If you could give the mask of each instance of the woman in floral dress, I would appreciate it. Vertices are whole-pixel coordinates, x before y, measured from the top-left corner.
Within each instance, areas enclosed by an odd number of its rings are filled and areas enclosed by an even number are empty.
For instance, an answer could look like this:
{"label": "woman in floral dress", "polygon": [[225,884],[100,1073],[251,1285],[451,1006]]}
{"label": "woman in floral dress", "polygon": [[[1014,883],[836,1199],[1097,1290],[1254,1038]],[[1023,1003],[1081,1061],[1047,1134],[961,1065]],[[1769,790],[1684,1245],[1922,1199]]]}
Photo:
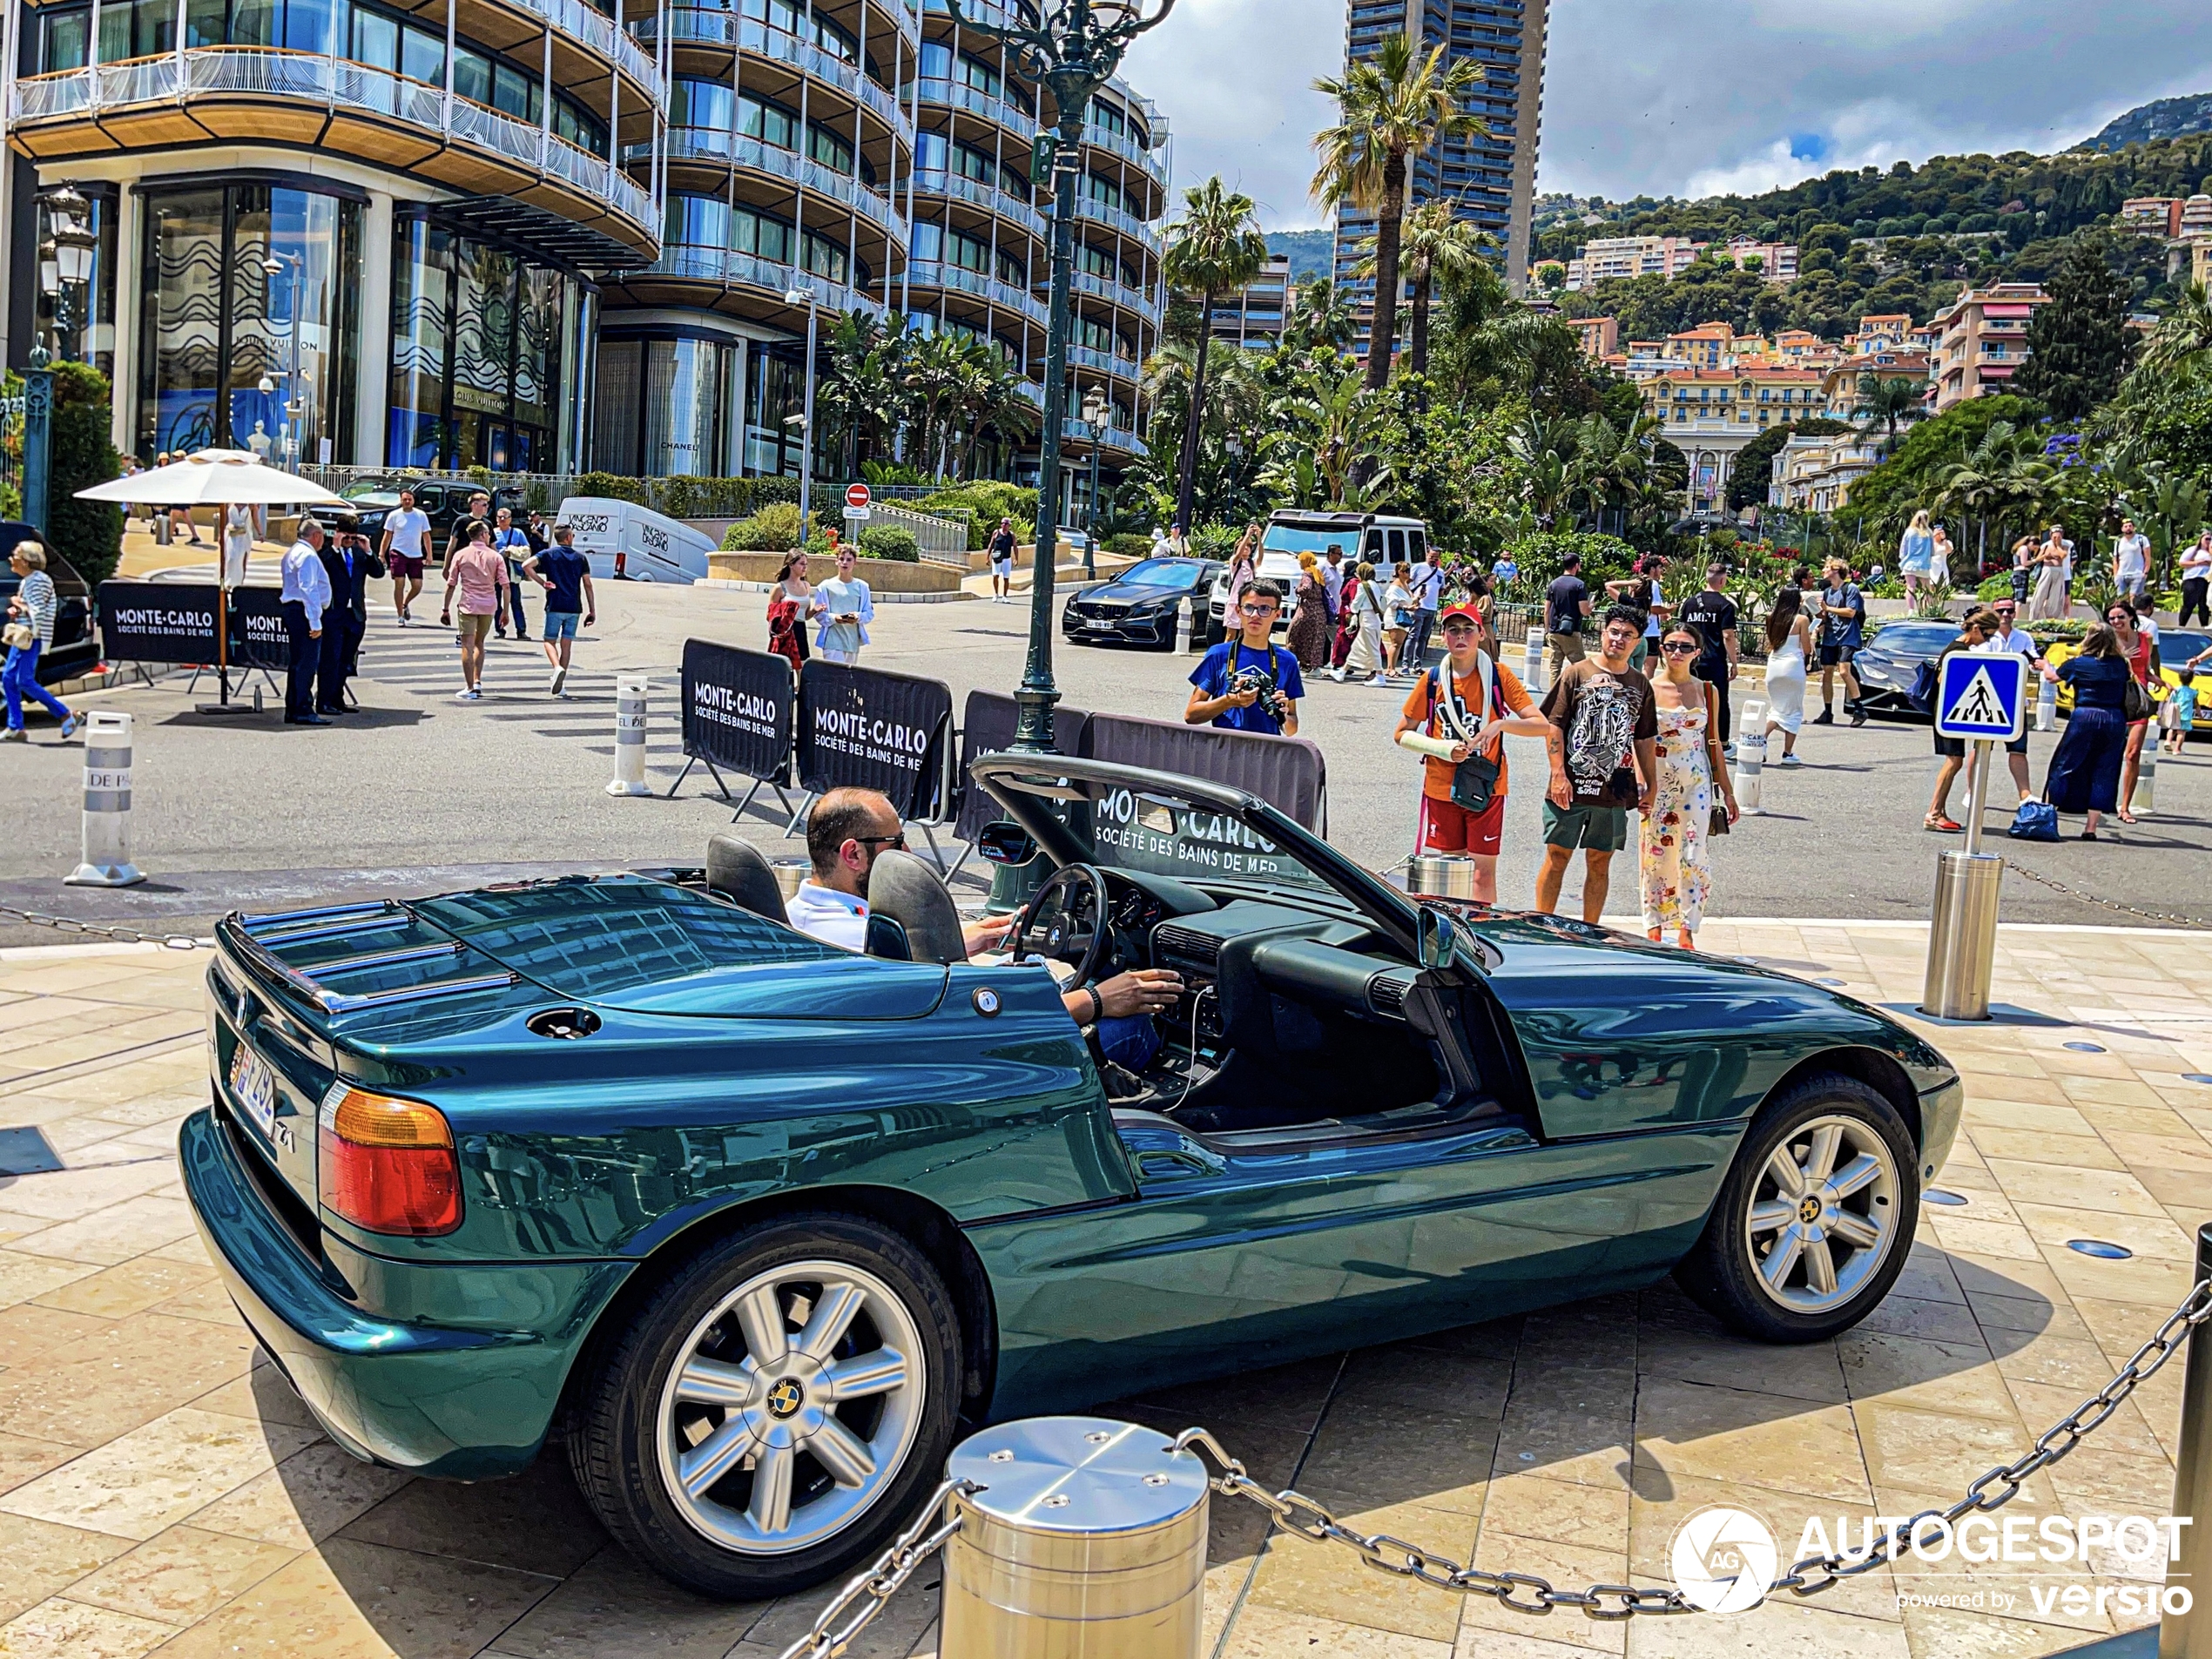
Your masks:
{"label": "woman in floral dress", "polygon": [[1662,638],[1658,671],[1650,676],[1658,720],[1658,784],[1651,808],[1641,824],[1640,882],[1643,921],[1649,939],[1660,943],[1670,931],[1682,948],[1693,950],[1711,886],[1707,844],[1716,785],[1731,825],[1740,814],[1722,754],[1714,702],[1717,688],[1691,673],[1703,646],[1699,637],[1687,626],[1673,625]]}

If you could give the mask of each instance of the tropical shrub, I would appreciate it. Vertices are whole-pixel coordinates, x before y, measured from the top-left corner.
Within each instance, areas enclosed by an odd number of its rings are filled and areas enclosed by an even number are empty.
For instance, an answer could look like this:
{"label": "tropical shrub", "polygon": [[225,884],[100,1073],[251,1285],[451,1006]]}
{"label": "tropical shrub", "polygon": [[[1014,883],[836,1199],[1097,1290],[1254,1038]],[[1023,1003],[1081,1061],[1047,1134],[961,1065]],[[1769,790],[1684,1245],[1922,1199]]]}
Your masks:
{"label": "tropical shrub", "polygon": [[724,550],[786,551],[799,544],[801,515],[796,501],[786,502],[772,502],[763,507],[748,518],[732,525],[724,538]]}
{"label": "tropical shrub", "polygon": [[919,543],[914,533],[902,526],[887,524],[869,527],[860,534],[859,543],[863,556],[898,562],[918,563],[921,560]]}
{"label": "tropical shrub", "polygon": [[1150,553],[1150,538],[1142,534],[1123,533],[1104,537],[1101,543],[1105,552],[1116,556],[1142,557]]}
{"label": "tropical shrub", "polygon": [[1603,582],[1628,576],[1637,556],[1635,549],[1618,537],[1598,533],[1552,531],[1521,536],[1507,543],[1504,550],[1519,569],[1521,582],[1545,586],[1562,573],[1565,557],[1570,553],[1579,554],[1582,559],[1581,575],[1595,601],[1602,597]]}
{"label": "tropical shrub", "polygon": [[112,576],[119,558],[124,522],[122,509],[115,503],[76,499],[75,491],[118,477],[121,461],[111,440],[111,389],[106,377],[87,364],[66,361],[55,365],[47,529],[55,547],[90,585]]}

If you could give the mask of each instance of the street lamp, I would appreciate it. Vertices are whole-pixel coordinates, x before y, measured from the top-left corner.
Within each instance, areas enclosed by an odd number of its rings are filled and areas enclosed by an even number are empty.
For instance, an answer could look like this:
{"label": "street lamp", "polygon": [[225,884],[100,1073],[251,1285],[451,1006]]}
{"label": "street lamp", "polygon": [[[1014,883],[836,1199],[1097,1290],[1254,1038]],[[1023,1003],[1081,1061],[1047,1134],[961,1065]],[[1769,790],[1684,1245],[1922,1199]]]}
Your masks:
{"label": "street lamp", "polygon": [[67,355],[67,338],[73,329],[72,289],[91,280],[98,238],[91,226],[91,205],[74,185],[65,183],[38,199],[46,212],[51,234],[40,246],[38,265],[41,290],[52,302],[57,343],[64,359]]}
{"label": "street lamp", "polygon": [[803,412],[795,419],[801,428],[802,463],[802,486],[800,547],[806,547],[811,529],[812,485],[813,452],[817,325],[819,298],[817,290],[812,285],[790,288],[784,295],[786,304],[806,307],[807,320],[804,401]]}
{"label": "street lamp", "polygon": [[1095,555],[1101,445],[1111,424],[1112,406],[1103,386],[1094,384],[1086,395],[1082,408],[1082,420],[1090,441],[1090,477],[1085,525],[1085,576],[1087,580],[1096,579]]}
{"label": "street lamp", "polygon": [[[260,262],[264,273],[273,279],[290,266],[293,273],[291,317],[289,326],[289,367],[286,385],[286,398],[281,408],[284,424],[284,444],[287,463],[296,468],[303,458],[304,447],[300,426],[304,425],[305,401],[301,392],[300,355],[304,280],[303,261],[298,254],[273,253]],[[260,388],[266,394],[273,389],[265,374]]]}
{"label": "street lamp", "polygon": [[1019,712],[1013,749],[1042,754],[1053,751],[1053,709],[1059,698],[1051,674],[1052,611],[1073,264],[1077,152],[1093,94],[1111,78],[1135,37],[1167,20],[1177,0],[1038,0],[1035,22],[1020,22],[1010,10],[1004,23],[983,23],[963,15],[962,0],[943,0],[953,26],[1001,43],[1021,67],[1051,91],[1058,117],[1057,137],[1041,134],[1032,156],[1032,181],[1042,185],[1049,171],[1055,185],[1044,421],[1029,639],[1023,679],[1015,694]]}

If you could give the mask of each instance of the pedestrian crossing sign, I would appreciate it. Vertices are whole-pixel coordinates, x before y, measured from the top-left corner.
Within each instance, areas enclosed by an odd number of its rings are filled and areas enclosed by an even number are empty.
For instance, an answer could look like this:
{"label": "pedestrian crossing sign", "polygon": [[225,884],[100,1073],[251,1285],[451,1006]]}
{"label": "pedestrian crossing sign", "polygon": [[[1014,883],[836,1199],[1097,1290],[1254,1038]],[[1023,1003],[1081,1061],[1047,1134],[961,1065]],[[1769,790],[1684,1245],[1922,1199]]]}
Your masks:
{"label": "pedestrian crossing sign", "polygon": [[2025,732],[2028,661],[2013,652],[1985,654],[1962,650],[1952,652],[1940,661],[1936,705],[1938,734],[1956,738],[2013,741]]}

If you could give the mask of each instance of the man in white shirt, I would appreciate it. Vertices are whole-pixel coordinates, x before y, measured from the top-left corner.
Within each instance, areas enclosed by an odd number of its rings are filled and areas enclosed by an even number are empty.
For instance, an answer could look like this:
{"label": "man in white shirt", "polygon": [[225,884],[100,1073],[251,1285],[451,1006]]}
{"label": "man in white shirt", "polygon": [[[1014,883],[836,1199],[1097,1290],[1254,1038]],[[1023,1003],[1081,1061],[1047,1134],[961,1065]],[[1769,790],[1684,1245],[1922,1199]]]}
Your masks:
{"label": "man in white shirt", "polygon": [[[887,798],[876,791],[841,787],[824,794],[808,814],[807,841],[812,873],[786,905],[790,926],[816,939],[857,952],[865,948],[868,908],[865,896],[870,872],[883,848],[905,849],[902,822]],[[1126,972],[1096,987],[1079,987],[1064,993],[1063,1002],[1079,1025],[1140,1015],[1159,1015],[1172,1008],[1183,992],[1180,977],[1169,970],[1147,968]],[[1012,917],[985,917],[963,924],[963,939],[970,953],[990,948],[1003,941],[1012,924]]]}
{"label": "man in white shirt", "polygon": [[417,508],[413,490],[401,489],[398,507],[386,516],[380,553],[392,576],[395,611],[399,625],[407,626],[411,620],[411,601],[421,593],[431,526],[428,516]]}
{"label": "man in white shirt", "polygon": [[2132,519],[2123,519],[2121,534],[2114,545],[2113,568],[2114,581],[2121,597],[2128,599],[2139,611],[2149,609],[2147,601],[2149,545],[2147,538],[2141,535]]}
{"label": "man in white shirt", "polygon": [[281,565],[281,606],[290,644],[285,723],[308,725],[329,724],[315,711],[315,684],[324,616],[333,602],[332,588],[320,554],[325,533],[319,523],[311,517],[301,520],[299,538],[284,556]]}
{"label": "man in white shirt", "polygon": [[[2027,631],[2015,627],[2017,604],[2007,597],[1994,602],[1992,607],[1999,617],[1999,631],[1972,650],[1983,654],[2016,654],[2027,658],[2033,673],[2040,673],[2045,661],[2033,636]],[[2030,785],[2027,734],[2024,728],[2022,736],[2006,745],[2007,764],[2021,804],[2037,798]]]}
{"label": "man in white shirt", "polygon": [[1156,558],[1168,556],[1172,550],[1168,530],[1163,527],[1156,525],[1149,551],[1149,556]]}

